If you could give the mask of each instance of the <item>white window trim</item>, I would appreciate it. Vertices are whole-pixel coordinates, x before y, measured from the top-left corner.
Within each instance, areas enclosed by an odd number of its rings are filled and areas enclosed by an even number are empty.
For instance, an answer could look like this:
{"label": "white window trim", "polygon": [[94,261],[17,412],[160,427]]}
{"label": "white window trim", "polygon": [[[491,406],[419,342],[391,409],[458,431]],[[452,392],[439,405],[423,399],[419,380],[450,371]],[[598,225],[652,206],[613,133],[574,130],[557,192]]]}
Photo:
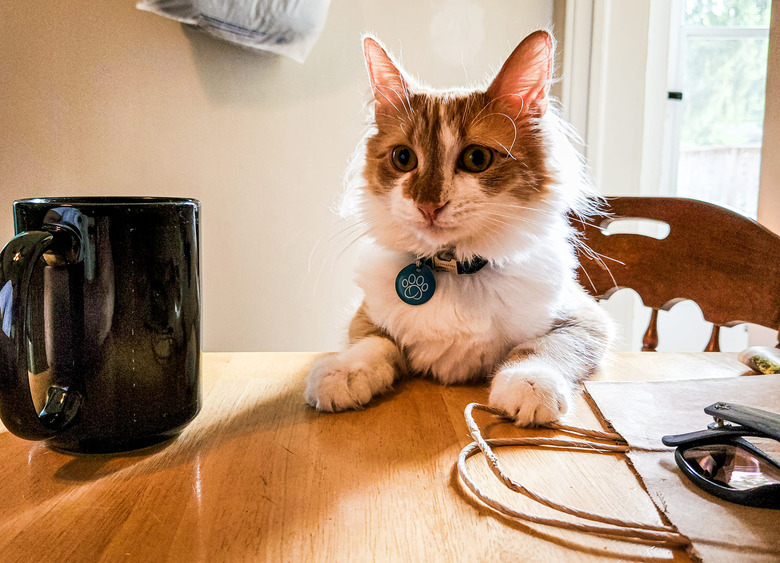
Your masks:
{"label": "white window trim", "polygon": [[[584,141],[587,137],[589,94],[591,75],[591,68],[593,24],[593,0],[567,0],[565,4],[565,17],[562,56],[562,66],[564,73],[561,79],[562,84],[561,101],[565,118],[574,128]],[[586,145],[583,152],[587,155]]]}

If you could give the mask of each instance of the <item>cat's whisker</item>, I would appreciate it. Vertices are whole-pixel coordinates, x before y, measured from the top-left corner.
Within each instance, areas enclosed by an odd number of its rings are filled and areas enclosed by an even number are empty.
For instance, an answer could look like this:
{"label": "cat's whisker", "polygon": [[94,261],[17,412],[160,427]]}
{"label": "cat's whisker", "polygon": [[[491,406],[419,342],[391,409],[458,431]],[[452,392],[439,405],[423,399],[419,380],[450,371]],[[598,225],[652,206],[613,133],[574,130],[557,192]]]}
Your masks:
{"label": "cat's whisker", "polygon": [[397,106],[396,105],[385,93],[381,91],[381,88],[385,88],[389,89],[394,92],[395,92],[395,90],[391,88],[380,85],[377,85],[375,88],[382,97],[396,109],[396,111],[399,111]]}
{"label": "cat's whisker", "polygon": [[366,219],[361,219],[346,226],[337,232],[332,235],[328,240],[328,242],[332,242],[339,237],[343,238],[352,234],[357,230],[370,225]]}
{"label": "cat's whisker", "polygon": [[[621,265],[625,266],[625,263],[619,260],[601,254],[595,251],[591,248],[582,240],[577,240],[575,244],[580,248],[587,257],[601,264],[601,265],[607,272],[615,288],[618,285],[615,278],[605,260],[609,260]],[[582,271],[586,271],[583,267]],[[594,285],[594,290],[596,289]]]}
{"label": "cat's whisker", "polygon": [[597,289],[594,283],[588,273],[584,268],[580,268],[580,269],[585,275],[591,287],[594,292],[598,290]]}
{"label": "cat's whisker", "polygon": [[[524,217],[489,213],[481,216],[484,218],[498,224],[509,227],[516,227],[520,223],[527,224],[539,227],[548,227],[547,223],[532,220]],[[512,223],[501,219],[513,219]]]}
{"label": "cat's whisker", "polygon": [[482,107],[472,119],[470,123],[469,121],[468,128],[472,127],[475,121],[481,114],[484,111],[497,100],[493,99],[490,101]]}
{"label": "cat's whisker", "polygon": [[[408,99],[408,97],[404,98],[396,89],[388,86],[381,86],[393,92],[397,97],[397,98],[401,103],[407,116],[411,121],[412,117],[409,110],[404,102],[404,99]],[[392,104],[396,111],[400,111],[396,105],[384,94],[382,94],[388,102]]]}
{"label": "cat's whisker", "polygon": [[493,229],[485,234],[492,240],[500,243],[502,241],[499,237],[499,229],[507,225],[504,222],[490,219],[489,220],[486,227]]}
{"label": "cat's whisker", "polygon": [[[507,154],[507,156],[511,158],[517,162],[517,158],[511,153],[511,150],[506,148],[501,142],[495,139],[492,140],[498,144],[498,145],[502,147]],[[513,143],[514,145],[514,140]]]}
{"label": "cat's whisker", "polygon": [[561,213],[559,211],[547,209],[537,206],[529,206],[518,203],[495,202],[489,201],[483,201],[474,204],[479,206],[486,207],[492,206],[504,209],[517,209],[545,215],[551,217],[561,217]]}
{"label": "cat's whisker", "polygon": [[610,269],[601,257],[597,257],[597,261],[602,265],[607,272],[610,277],[611,280],[614,287],[617,287],[618,285],[616,280]]}
{"label": "cat's whisker", "polygon": [[361,219],[351,223],[328,238],[328,243],[332,243],[337,247],[342,246],[346,240],[350,240],[357,235],[358,238],[364,236],[370,229],[372,225],[367,219]]}
{"label": "cat's whisker", "polygon": [[504,94],[506,95],[497,96],[493,98],[487,103],[483,107],[472,119],[473,120],[469,123],[469,127],[473,126],[473,125],[477,120],[481,114],[483,112],[487,109],[492,105],[503,98],[510,97],[514,96],[510,94]]}
{"label": "cat's whisker", "polygon": [[486,110],[490,106],[503,98],[512,97],[510,98],[520,97],[520,108],[515,118],[516,121],[522,112],[524,107],[524,101],[522,97],[516,94],[504,94],[493,98],[476,114],[470,123],[469,126],[473,125],[482,112]]}
{"label": "cat's whisker", "polygon": [[515,120],[519,118],[519,117],[523,111],[525,106],[525,101],[523,97],[513,93],[512,97],[516,97],[520,98],[520,106],[517,113],[515,117]]}
{"label": "cat's whisker", "polygon": [[515,217],[519,218],[523,217],[528,218],[536,216],[540,218],[551,217],[557,217],[554,213],[539,209],[524,207],[513,207],[498,205],[494,207],[489,207],[477,205],[476,204],[475,209],[478,213],[503,213],[507,216]]}
{"label": "cat's whisker", "polygon": [[595,251],[582,241],[581,240],[576,243],[578,248],[582,249],[582,252],[590,259],[599,262],[605,269],[609,269],[606,263],[606,259],[612,262],[620,265],[625,266],[625,263],[622,261],[599,253]]}
{"label": "cat's whisker", "polygon": [[[557,226],[545,221],[537,221],[524,216],[516,215],[503,214],[493,211],[483,211],[479,213],[481,217],[488,219],[495,223],[500,223],[505,226],[516,227],[520,223],[527,224],[559,232],[568,236],[570,229],[565,226]],[[506,221],[502,219],[510,219],[514,221]]]}
{"label": "cat's whisker", "polygon": [[505,210],[516,209],[514,210],[530,211],[530,212],[551,217],[559,217],[560,213],[535,207],[524,206],[517,204],[511,204],[488,202],[481,202],[474,205],[481,207],[493,206],[499,209]]}
{"label": "cat's whisker", "polygon": [[[409,90],[405,81],[403,81],[402,84],[403,91],[405,100],[408,107],[407,116],[410,112],[413,114],[415,113],[411,105],[411,102]],[[403,99],[402,102],[403,104]]]}
{"label": "cat's whisker", "polygon": [[[529,218],[509,216],[498,216],[496,217],[492,217],[493,220],[504,219],[507,226],[517,227],[521,225],[529,225],[543,229],[546,232],[555,232],[560,233],[566,237],[570,235],[570,230],[564,227],[555,226],[543,221],[537,221]],[[507,217],[513,219],[513,221],[506,221]]]}
{"label": "cat's whisker", "polygon": [[622,261],[599,253],[595,251],[582,241],[579,241],[579,245],[584,249],[586,254],[590,257],[599,261],[606,266],[606,264],[604,264],[604,260],[608,260],[617,264],[625,266],[625,263]]}
{"label": "cat's whisker", "polygon": [[485,226],[487,230],[483,231],[480,235],[482,239],[486,239],[497,248],[503,247],[504,240],[502,230],[504,226],[502,223],[490,222]]}
{"label": "cat's whisker", "polygon": [[[502,213],[495,211],[488,210],[480,212],[480,216],[493,217],[497,217],[511,219],[521,221],[534,221],[530,218],[522,215],[515,215],[508,213]],[[537,224],[543,224],[542,222]]]}
{"label": "cat's whisker", "polygon": [[307,274],[311,274],[314,257],[322,241],[323,237],[321,235],[317,240],[313,246],[308,258],[307,263]]}
{"label": "cat's whisker", "polygon": [[604,230],[597,225],[593,224],[593,215],[601,215],[597,206],[593,206],[588,209],[589,213],[584,214],[573,209],[574,213],[569,216],[571,220],[586,226],[591,224],[600,230]]}
{"label": "cat's whisker", "polygon": [[501,112],[495,112],[486,115],[472,122],[472,126],[487,118],[495,115],[497,116],[506,118],[512,124],[514,133],[513,140],[511,144],[508,152],[510,155],[518,136],[518,133],[516,121],[506,114]]}
{"label": "cat's whisker", "polygon": [[[326,242],[329,244],[334,242],[338,246],[342,245],[347,238],[354,238],[356,240],[365,235],[370,227],[370,222],[364,218],[358,218],[357,220],[353,220],[347,225],[329,237]],[[316,274],[312,291],[312,295],[316,296],[320,283],[321,278],[326,269],[333,273],[336,262],[345,250],[335,253],[326,253],[332,258],[321,262]],[[311,275],[314,264],[314,256],[316,251],[323,243],[324,236],[318,239],[314,246],[310,255],[307,272]]]}
{"label": "cat's whisker", "polygon": [[343,248],[337,253],[336,258],[340,258],[355,244],[361,239],[368,234],[368,230],[364,232],[360,233],[356,236]]}
{"label": "cat's whisker", "polygon": [[[356,222],[352,222],[329,237],[326,242],[329,243],[346,232],[355,229],[363,221],[362,219]],[[318,238],[309,255],[307,263],[307,271],[311,273],[312,262],[313,264],[313,258],[317,250],[323,242],[325,236],[324,234]]]}

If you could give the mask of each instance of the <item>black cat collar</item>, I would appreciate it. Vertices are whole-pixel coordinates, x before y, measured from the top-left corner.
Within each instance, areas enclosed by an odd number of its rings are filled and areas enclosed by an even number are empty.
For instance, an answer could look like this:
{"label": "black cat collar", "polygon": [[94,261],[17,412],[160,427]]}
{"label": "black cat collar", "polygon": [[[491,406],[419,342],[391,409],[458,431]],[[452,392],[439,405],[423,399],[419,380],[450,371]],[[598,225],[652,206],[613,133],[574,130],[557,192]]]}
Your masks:
{"label": "black cat collar", "polygon": [[435,257],[423,258],[419,260],[421,264],[424,264],[435,271],[445,271],[458,274],[472,274],[478,272],[489,262],[481,257],[477,256],[468,261],[456,261],[451,257],[444,257],[446,256],[438,253]]}
{"label": "black cat collar", "polygon": [[488,264],[487,260],[477,256],[468,261],[463,262],[455,260],[451,253],[438,253],[435,257],[418,258],[415,262],[404,267],[397,276],[395,282],[396,293],[401,300],[410,305],[421,305],[430,300],[436,290],[436,282],[435,271],[443,271],[456,274],[473,274],[479,271]]}

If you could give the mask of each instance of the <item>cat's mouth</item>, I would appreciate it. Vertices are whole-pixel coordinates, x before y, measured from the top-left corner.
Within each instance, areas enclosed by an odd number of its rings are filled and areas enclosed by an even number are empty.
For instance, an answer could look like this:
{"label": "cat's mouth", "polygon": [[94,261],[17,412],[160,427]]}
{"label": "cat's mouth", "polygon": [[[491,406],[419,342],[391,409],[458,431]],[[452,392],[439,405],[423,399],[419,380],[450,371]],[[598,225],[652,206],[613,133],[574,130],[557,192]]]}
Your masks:
{"label": "cat's mouth", "polygon": [[413,235],[417,238],[436,245],[447,244],[455,241],[464,228],[463,222],[451,216],[449,202],[444,205],[415,204],[413,208],[417,213],[411,216],[408,214],[409,208],[405,208],[402,215],[403,230]]}
{"label": "cat's mouth", "polygon": [[420,234],[425,237],[434,240],[437,244],[444,243],[448,243],[455,239],[458,232],[461,230],[461,226],[448,222],[429,221],[428,223],[418,226]]}
{"label": "cat's mouth", "polygon": [[419,218],[417,225],[421,230],[429,232],[445,232],[454,230],[458,225],[450,220],[439,217],[427,216]]}
{"label": "cat's mouth", "polygon": [[451,225],[436,223],[430,223],[424,227],[430,232],[437,233],[441,233],[452,232],[457,229],[457,225]]}

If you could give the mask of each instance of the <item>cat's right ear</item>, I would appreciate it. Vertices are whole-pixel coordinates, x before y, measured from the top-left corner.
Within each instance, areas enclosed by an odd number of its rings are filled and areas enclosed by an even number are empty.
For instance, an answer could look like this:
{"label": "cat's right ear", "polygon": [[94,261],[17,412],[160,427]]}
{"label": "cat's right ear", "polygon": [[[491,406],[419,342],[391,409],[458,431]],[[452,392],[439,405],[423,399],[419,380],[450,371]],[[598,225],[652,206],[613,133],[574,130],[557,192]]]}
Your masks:
{"label": "cat's right ear", "polygon": [[374,97],[378,108],[384,108],[388,110],[392,108],[400,112],[405,104],[404,100],[408,97],[409,87],[408,83],[385,50],[373,37],[367,36],[363,39],[364,54]]}
{"label": "cat's right ear", "polygon": [[504,64],[487,91],[488,96],[503,103],[521,110],[527,110],[539,116],[545,115],[548,104],[548,95],[552,80],[555,46],[554,39],[547,31],[541,30],[533,33],[524,39],[515,49]]}

